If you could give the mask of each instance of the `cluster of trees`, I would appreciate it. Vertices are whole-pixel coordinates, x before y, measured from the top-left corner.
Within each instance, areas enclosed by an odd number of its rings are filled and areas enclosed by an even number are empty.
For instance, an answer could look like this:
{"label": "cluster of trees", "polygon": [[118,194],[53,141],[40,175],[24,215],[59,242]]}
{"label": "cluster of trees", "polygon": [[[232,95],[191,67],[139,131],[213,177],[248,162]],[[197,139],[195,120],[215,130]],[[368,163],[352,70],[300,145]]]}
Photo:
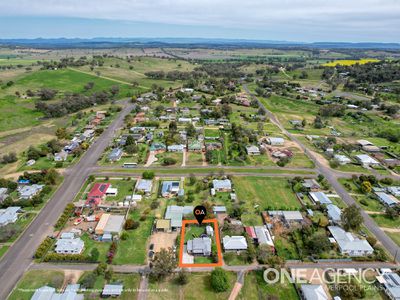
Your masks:
{"label": "cluster of trees", "polygon": [[117,86],[109,92],[106,91],[93,93],[91,96],[87,96],[75,93],[73,94],[66,94],[60,102],[49,104],[42,101],[38,101],[35,105],[36,109],[44,113],[46,117],[61,117],[78,111],[92,106],[96,104],[103,104],[109,101],[110,98],[118,93]]}
{"label": "cluster of trees", "polygon": [[385,82],[389,82],[400,79],[399,64],[399,60],[396,61],[384,61],[373,63],[361,64],[363,65],[357,64],[350,66],[336,66],[336,68],[339,73],[344,72],[349,72],[349,76],[353,79],[355,83],[360,84],[375,84]]}
{"label": "cluster of trees", "polygon": [[104,277],[105,280],[110,281],[112,279],[114,272],[112,267],[103,262],[99,263],[96,269],[89,273],[88,273],[81,278],[79,283],[81,284],[83,288],[90,289],[94,288],[96,281],[98,277]]}
{"label": "cluster of trees", "polygon": [[33,146],[30,146],[26,152],[26,153],[28,160],[34,159],[35,160],[39,159],[40,157],[44,157],[48,155],[49,154],[54,154],[61,151],[63,144],[62,146],[61,142],[55,139],[53,139],[40,146],[40,148],[37,148]]}
{"label": "cluster of trees", "polygon": [[175,253],[174,253],[172,248],[167,249],[163,248],[160,251],[155,254],[153,261],[150,266],[151,267],[150,280],[155,281],[159,281],[165,279],[168,275],[172,274],[175,269],[177,266],[177,262]]}
{"label": "cluster of trees", "polygon": [[18,224],[12,223],[14,224],[9,224],[0,227],[0,242],[8,242],[10,239],[11,238],[21,231],[22,227]]}
{"label": "cluster of trees", "polygon": [[246,65],[242,62],[236,63],[232,63],[228,62],[226,63],[205,63],[195,68],[195,71],[205,72],[206,73],[211,77],[235,78],[245,77],[245,73],[239,68],[244,65]]}
{"label": "cluster of trees", "polygon": [[323,117],[340,117],[344,116],[346,107],[342,105],[338,104],[330,104],[320,107],[319,111],[319,115]]}
{"label": "cluster of trees", "polygon": [[1,157],[0,158],[0,164],[7,164],[16,162],[18,160],[17,156],[15,152],[9,152],[11,153],[5,154]]}
{"label": "cluster of trees", "polygon": [[180,80],[200,79],[206,76],[205,72],[198,71],[186,72],[175,70],[173,71],[166,72],[162,71],[149,71],[145,73],[146,76],[153,79],[165,79],[173,81]]}

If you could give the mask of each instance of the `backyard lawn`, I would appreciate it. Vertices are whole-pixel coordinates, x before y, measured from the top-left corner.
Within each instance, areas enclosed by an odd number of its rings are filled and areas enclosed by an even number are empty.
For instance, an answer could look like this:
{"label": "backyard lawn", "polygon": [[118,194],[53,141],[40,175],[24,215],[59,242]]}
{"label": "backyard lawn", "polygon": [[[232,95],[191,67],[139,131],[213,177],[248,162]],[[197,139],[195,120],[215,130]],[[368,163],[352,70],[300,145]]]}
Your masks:
{"label": "backyard lawn", "polygon": [[282,283],[272,284],[268,284],[264,281],[263,276],[263,271],[254,271],[246,274],[244,284],[240,293],[238,299],[242,300],[246,299],[251,300],[268,299],[268,296],[272,297],[276,297],[276,299],[295,300],[300,299],[295,289],[294,285],[287,280],[281,284]]}
{"label": "backyard lawn", "polygon": [[164,281],[160,282],[149,282],[149,290],[158,289],[158,291],[149,291],[147,298],[149,300],[165,300],[176,299],[177,295],[181,295],[181,299],[192,300],[208,300],[213,299],[217,300],[228,299],[232,288],[236,280],[236,273],[228,273],[228,277],[230,285],[227,291],[221,293],[217,293],[212,289],[210,280],[212,276],[208,273],[190,273],[188,276],[188,283],[185,285],[179,285],[174,277],[171,277]]}
{"label": "backyard lawn", "polygon": [[248,206],[248,208],[254,208],[254,205],[259,205],[261,210],[270,209],[297,209],[301,207],[300,203],[291,189],[286,179],[282,178],[262,177],[253,176],[255,177],[235,177],[233,180],[235,189],[239,200],[244,201]]}
{"label": "backyard lawn", "polygon": [[114,264],[144,264],[146,259],[146,250],[148,237],[150,236],[153,223],[153,216],[149,215],[144,221],[139,221],[140,215],[139,210],[135,210],[131,213],[131,217],[135,220],[140,222],[139,228],[127,231],[128,235],[127,239],[122,241],[118,244],[118,248],[117,253],[113,261]]}
{"label": "backyard lawn", "polygon": [[33,270],[26,272],[8,299],[11,300],[27,300],[31,299],[32,295],[34,294],[34,290],[45,285],[53,287],[57,289],[61,288],[63,283],[64,278],[64,274],[62,271],[48,270]]}

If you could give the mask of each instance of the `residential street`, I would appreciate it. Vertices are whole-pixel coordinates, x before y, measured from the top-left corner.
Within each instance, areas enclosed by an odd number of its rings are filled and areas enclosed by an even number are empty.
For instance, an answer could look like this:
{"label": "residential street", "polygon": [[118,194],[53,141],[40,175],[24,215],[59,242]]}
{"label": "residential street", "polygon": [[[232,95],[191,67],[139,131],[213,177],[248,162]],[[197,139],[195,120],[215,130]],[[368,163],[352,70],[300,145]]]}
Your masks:
{"label": "residential street", "polygon": [[112,138],[116,129],[122,126],[124,118],[132,109],[134,105],[125,101],[125,107],[118,117],[110,125],[86,152],[77,164],[66,171],[64,181],[46,205],[41,211],[33,222],[28,226],[26,230],[15,243],[11,246],[9,250],[2,258],[0,262],[0,280],[2,287],[0,290],[0,299],[6,299],[16,284],[19,279],[32,262],[33,255],[39,245],[46,236],[52,234],[53,226],[63,211],[67,203],[71,202],[80,189],[89,173],[91,167],[95,166],[99,158]]}
{"label": "residential street", "polygon": [[[333,188],[346,204],[349,205],[355,204],[355,205],[359,206],[356,202],[342,186],[338,181],[339,176],[338,176],[337,172],[332,171],[329,167],[323,165],[319,161],[305,146],[302,142],[284,128],[275,115],[265,108],[265,106],[259,101],[257,97],[249,91],[248,87],[244,83],[243,87],[248,94],[259,102],[259,106],[263,108],[267,115],[271,120],[274,123],[292,140],[298,144],[305,153],[314,163],[318,172],[324,175]],[[380,229],[370,216],[362,210],[361,211],[365,225],[371,233],[375,235],[377,239],[389,252],[395,259],[397,261],[399,261],[398,253],[400,249],[384,231]]]}
{"label": "residential street", "polygon": [[[27,268],[38,269],[55,269],[60,268],[82,270],[91,270],[95,268],[96,264],[72,264],[65,265],[43,264],[32,264],[32,256],[43,239],[48,235],[52,234],[53,226],[68,203],[72,201],[81,188],[86,178],[91,174],[106,176],[128,176],[139,175],[140,168],[130,171],[117,172],[115,167],[102,167],[96,166],[98,160],[113,137],[116,130],[123,125],[124,118],[132,109],[135,105],[124,101],[125,106],[120,114],[87,151],[76,165],[66,170],[64,181],[54,195],[26,230],[3,257],[0,262],[0,281],[2,285],[0,292],[0,298],[5,300]],[[320,163],[316,157],[293,135],[286,130],[275,116],[263,106],[259,100],[259,105],[264,109],[268,117],[291,139],[298,145],[315,164],[315,169],[268,167],[264,168],[256,167],[244,167],[248,169],[264,169],[265,172],[256,173],[249,171],[238,172],[239,167],[219,167],[226,175],[245,176],[256,175],[254,176],[284,177],[301,176],[301,174],[294,174],[289,172],[297,170],[322,173],[338,194],[348,205],[357,204],[354,200],[338,181],[338,177],[350,177],[352,174],[335,171]],[[397,254],[399,247],[379,228],[368,214],[363,211],[362,215],[366,226],[377,238],[380,243],[398,260]],[[375,268],[395,266],[391,264],[377,262],[367,263],[299,263],[287,262],[288,267],[314,268],[319,267],[377,267]],[[147,270],[147,266],[127,265],[113,267],[116,272],[140,272]],[[242,272],[262,268],[258,264],[249,266],[223,266],[226,270],[238,272]],[[196,169],[196,175],[203,176],[209,175],[210,171],[198,172],[201,167],[192,167]],[[188,271],[209,271],[213,268],[189,268]],[[170,176],[174,169],[170,171],[156,176]],[[289,173],[274,173],[274,170],[287,170]],[[243,85],[245,91],[253,97],[246,85]],[[315,177],[315,174],[307,174],[307,177]],[[155,171],[162,169],[149,167],[149,168]],[[145,300],[145,295],[140,296]],[[179,176],[187,176],[180,173]],[[163,171],[169,168],[162,168]]]}

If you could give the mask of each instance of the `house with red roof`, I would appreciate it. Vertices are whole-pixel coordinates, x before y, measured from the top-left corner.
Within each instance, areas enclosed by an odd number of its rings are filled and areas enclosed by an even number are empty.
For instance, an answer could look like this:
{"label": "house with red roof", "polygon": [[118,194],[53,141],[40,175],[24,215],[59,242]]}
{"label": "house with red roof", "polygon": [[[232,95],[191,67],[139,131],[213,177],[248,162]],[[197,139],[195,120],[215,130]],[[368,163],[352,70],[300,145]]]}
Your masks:
{"label": "house with red roof", "polygon": [[89,193],[86,201],[86,205],[95,206],[97,206],[105,199],[107,191],[111,185],[108,183],[95,183],[93,187]]}
{"label": "house with red roof", "polygon": [[245,228],[245,232],[247,233],[249,237],[253,239],[254,242],[257,238],[255,231],[253,226],[246,226]]}

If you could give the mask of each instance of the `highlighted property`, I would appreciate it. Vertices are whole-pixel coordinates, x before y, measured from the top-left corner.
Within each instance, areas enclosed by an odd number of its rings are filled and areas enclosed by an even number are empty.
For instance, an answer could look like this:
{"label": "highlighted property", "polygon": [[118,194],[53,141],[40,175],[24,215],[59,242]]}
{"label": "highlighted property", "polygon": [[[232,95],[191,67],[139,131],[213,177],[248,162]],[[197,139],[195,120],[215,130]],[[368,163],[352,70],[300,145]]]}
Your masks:
{"label": "highlighted property", "polygon": [[[182,222],[181,237],[180,241],[179,262],[179,267],[215,267],[222,266],[223,262],[222,257],[222,253],[219,235],[218,224],[217,219],[207,219],[202,222],[203,224],[208,223],[213,224],[213,236],[215,239],[216,248],[217,252],[218,262],[214,263],[188,263],[187,257],[192,256],[188,253],[187,244],[185,247],[185,237],[186,225],[189,224],[198,225],[198,222],[195,220],[183,220]],[[197,238],[195,242],[201,246],[203,245],[202,243],[204,242],[204,248],[205,254],[208,254],[209,249],[208,245],[208,241],[206,237],[202,238]],[[190,241],[190,245],[191,249],[188,251],[193,250],[193,245],[194,241]]]}

